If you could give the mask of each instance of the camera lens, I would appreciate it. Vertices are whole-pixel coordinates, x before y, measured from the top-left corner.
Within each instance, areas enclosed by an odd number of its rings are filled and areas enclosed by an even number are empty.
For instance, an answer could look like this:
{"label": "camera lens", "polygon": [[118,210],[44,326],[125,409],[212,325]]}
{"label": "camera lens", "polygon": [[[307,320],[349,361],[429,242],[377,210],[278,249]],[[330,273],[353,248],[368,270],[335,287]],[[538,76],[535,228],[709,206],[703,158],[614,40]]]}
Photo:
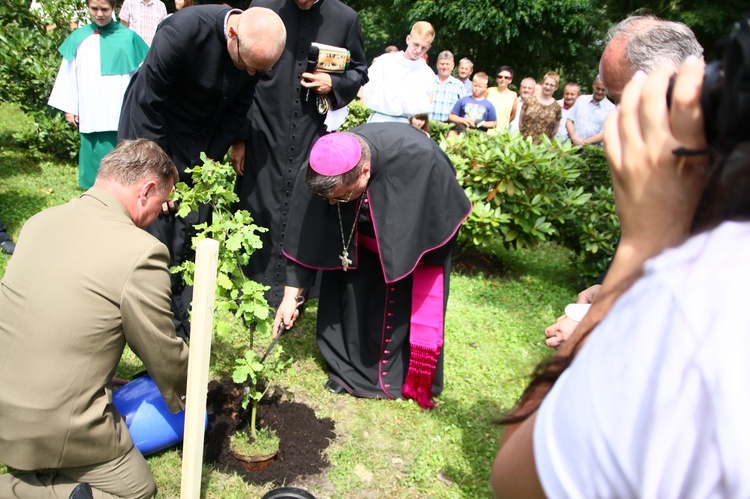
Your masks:
{"label": "camera lens", "polygon": [[[720,61],[715,61],[708,64],[705,69],[701,95],[701,107],[704,119],[704,128],[707,141],[711,145],[718,137],[717,119],[720,99],[721,99],[724,76]],[[671,107],[673,89],[677,76],[675,73],[670,79],[667,94],[667,105]]]}

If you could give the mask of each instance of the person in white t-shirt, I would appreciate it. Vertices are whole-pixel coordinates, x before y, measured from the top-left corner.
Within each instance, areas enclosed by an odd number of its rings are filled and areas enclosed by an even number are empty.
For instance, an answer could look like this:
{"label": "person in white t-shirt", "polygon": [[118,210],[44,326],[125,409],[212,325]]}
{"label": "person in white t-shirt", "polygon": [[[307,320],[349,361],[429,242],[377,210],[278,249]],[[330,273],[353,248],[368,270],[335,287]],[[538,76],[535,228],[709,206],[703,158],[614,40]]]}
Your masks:
{"label": "person in white t-shirt", "polygon": [[[605,148],[612,174],[616,202],[623,236],[597,299],[579,327],[525,393],[506,430],[492,473],[493,492],[504,497],[750,497],[750,481],[745,454],[750,445],[750,427],[746,424],[750,373],[747,340],[750,318],[746,313],[746,284],[750,278],[750,205],[746,193],[750,172],[750,141],[723,149],[724,159],[709,168],[700,99],[705,65],[692,56],[680,68],[669,109],[665,98],[673,68],[661,67],[647,76],[640,71],[625,88],[620,105],[605,124]],[[727,81],[733,81],[733,65],[727,64]],[[725,136],[740,135],[730,128]]]}
{"label": "person in white t-shirt", "polygon": [[555,138],[559,139],[561,143],[566,141],[569,137],[566,127],[567,118],[568,114],[578,98],[581,94],[580,84],[568,81],[564,87],[563,92],[563,98],[558,100],[558,104],[560,104],[562,112],[562,118]]}

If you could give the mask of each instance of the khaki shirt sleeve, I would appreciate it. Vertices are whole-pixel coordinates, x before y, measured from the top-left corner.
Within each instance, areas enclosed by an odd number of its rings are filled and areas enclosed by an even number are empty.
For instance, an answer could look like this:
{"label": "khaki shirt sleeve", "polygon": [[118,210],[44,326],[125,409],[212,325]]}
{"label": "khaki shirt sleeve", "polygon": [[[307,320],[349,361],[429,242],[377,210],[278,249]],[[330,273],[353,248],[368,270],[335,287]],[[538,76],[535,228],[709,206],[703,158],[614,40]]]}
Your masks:
{"label": "khaki shirt sleeve", "polygon": [[142,256],[134,267],[124,288],[121,304],[122,327],[126,341],[134,352],[143,362],[147,370],[159,389],[170,411],[175,413],[184,408],[184,398],[186,390],[188,357],[188,347],[184,341],[176,336],[171,311],[170,274],[168,268],[169,256],[166,248],[162,243],[156,242]]}

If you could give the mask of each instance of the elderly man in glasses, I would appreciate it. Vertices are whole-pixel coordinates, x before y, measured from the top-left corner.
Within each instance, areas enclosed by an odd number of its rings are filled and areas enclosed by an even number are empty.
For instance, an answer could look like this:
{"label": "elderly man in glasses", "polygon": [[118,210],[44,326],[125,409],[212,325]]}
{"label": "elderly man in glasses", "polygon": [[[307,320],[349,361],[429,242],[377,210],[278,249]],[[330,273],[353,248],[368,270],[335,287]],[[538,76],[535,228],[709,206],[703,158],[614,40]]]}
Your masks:
{"label": "elderly man in glasses", "polygon": [[[181,10],[163,21],[156,33],[146,59],[133,78],[125,95],[118,132],[118,140],[133,138],[147,138],[157,142],[172,159],[178,168],[180,181],[191,182],[185,170],[201,163],[200,153],[205,152],[209,158],[221,160],[231,146],[243,150],[248,134],[246,116],[252,100],[256,72],[271,70],[284,49],[287,31],[278,15],[267,8],[251,8],[245,11],[218,5],[204,5]],[[169,248],[172,266],[192,258],[191,243],[194,225],[206,221],[208,214],[207,208],[184,219],[175,219],[167,206],[165,212],[147,229]],[[189,306],[192,296],[192,289],[183,285],[179,276],[173,276],[172,288],[175,323],[179,336],[189,337]]]}

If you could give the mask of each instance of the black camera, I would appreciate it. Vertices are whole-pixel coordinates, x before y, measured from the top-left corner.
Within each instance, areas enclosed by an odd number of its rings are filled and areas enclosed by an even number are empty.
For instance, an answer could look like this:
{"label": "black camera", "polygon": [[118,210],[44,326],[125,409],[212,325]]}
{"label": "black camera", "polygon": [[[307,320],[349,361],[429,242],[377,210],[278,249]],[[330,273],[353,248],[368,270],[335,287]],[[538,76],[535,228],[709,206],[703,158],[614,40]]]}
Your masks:
{"label": "black camera", "polygon": [[[750,12],[736,24],[732,33],[723,42],[723,56],[721,61],[713,61],[706,65],[701,98],[701,105],[704,116],[705,133],[708,144],[719,151],[726,151],[738,143],[750,139]],[[668,97],[671,101],[671,84]]]}

